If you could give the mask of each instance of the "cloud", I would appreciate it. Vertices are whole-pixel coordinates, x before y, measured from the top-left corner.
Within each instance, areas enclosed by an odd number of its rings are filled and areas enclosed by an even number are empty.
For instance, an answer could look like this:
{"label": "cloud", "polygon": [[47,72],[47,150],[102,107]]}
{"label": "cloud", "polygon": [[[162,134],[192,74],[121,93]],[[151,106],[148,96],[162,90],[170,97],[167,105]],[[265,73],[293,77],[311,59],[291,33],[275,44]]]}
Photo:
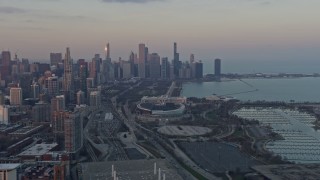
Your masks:
{"label": "cloud", "polygon": [[153,2],[162,1],[166,1],[164,0],[102,0],[102,2],[111,3],[146,3]]}
{"label": "cloud", "polygon": [[22,14],[28,12],[24,9],[14,7],[4,6],[0,6],[0,13],[5,14]]}

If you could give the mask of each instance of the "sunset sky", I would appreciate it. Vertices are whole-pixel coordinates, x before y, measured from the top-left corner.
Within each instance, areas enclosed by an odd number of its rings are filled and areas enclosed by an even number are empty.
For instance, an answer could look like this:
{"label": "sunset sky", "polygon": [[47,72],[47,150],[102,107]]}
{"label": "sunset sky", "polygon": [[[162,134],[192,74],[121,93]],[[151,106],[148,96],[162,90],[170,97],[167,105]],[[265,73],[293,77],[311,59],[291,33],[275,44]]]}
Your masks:
{"label": "sunset sky", "polygon": [[104,46],[108,41],[111,45],[111,57],[116,60],[120,57],[127,59],[131,51],[138,52],[138,43],[145,43],[149,48],[149,52],[157,52],[162,56],[167,56],[172,60],[173,42],[177,42],[182,61],[188,60],[190,53],[194,53],[197,59],[210,60],[218,57],[232,61],[251,60],[261,61],[294,60],[319,60],[320,54],[320,0],[314,0],[178,0],[0,0],[0,50],[18,51],[18,56],[33,59],[39,59],[49,60],[49,52],[64,52],[66,46],[71,47],[71,54],[74,59],[83,58],[91,59],[95,53],[103,54]]}

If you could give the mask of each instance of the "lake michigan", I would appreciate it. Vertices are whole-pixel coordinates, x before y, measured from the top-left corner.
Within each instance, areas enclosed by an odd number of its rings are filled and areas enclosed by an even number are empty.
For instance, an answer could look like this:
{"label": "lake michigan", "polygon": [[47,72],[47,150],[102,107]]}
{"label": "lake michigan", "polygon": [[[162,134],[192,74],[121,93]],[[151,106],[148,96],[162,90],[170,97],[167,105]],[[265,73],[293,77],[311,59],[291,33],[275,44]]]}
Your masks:
{"label": "lake michigan", "polygon": [[200,98],[208,96],[215,94],[221,96],[231,96],[239,100],[244,101],[255,101],[259,100],[272,101],[281,101],[290,102],[292,99],[296,102],[320,102],[320,77],[305,77],[303,78],[283,78],[275,79],[277,78],[269,79],[249,79],[235,80],[219,82],[192,82],[183,84],[182,89],[181,96],[192,97],[196,97]]}

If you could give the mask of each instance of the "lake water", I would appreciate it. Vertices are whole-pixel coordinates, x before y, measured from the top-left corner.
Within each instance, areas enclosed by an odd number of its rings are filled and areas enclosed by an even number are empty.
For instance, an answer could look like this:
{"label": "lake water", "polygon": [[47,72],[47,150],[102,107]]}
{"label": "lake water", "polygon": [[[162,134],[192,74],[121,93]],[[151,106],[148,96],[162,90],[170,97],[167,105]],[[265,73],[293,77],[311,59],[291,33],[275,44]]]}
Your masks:
{"label": "lake water", "polygon": [[185,83],[183,84],[181,96],[202,98],[214,94],[219,95],[230,96],[234,97],[239,100],[244,101],[254,101],[258,100],[275,101],[283,101],[288,102],[293,99],[296,102],[320,102],[320,78],[310,77],[305,78],[293,78],[271,79],[250,79],[236,80],[220,82],[197,82]]}

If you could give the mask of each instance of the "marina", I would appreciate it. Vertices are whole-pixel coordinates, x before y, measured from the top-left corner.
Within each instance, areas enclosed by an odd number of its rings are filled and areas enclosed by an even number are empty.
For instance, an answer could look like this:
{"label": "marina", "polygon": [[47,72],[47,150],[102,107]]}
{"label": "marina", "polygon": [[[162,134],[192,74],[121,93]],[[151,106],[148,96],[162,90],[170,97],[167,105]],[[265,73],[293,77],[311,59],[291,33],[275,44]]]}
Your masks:
{"label": "marina", "polygon": [[271,141],[265,144],[265,148],[275,154],[281,156],[285,160],[297,163],[320,163],[320,133],[316,131],[312,128],[312,123],[317,120],[315,117],[309,114],[295,110],[272,108],[243,108],[234,112],[233,114],[239,117],[249,120],[258,120],[261,126],[269,126],[273,129],[271,130],[279,135],[284,139],[282,140]]}

